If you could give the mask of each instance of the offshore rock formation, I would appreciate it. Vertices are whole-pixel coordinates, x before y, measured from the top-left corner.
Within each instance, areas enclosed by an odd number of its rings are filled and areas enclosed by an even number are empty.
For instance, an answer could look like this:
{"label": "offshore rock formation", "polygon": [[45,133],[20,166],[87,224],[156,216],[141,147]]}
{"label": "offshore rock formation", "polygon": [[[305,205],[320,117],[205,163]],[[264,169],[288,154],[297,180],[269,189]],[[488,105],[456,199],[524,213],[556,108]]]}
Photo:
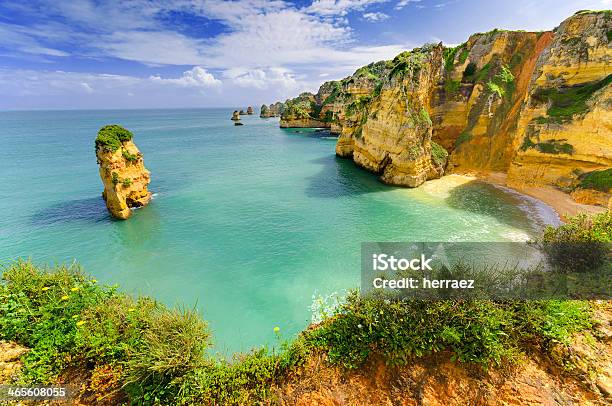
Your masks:
{"label": "offshore rock formation", "polygon": [[142,155],[132,140],[133,134],[121,126],[115,125],[108,125],[100,128],[95,142],[97,161],[100,166],[99,171],[104,187],[103,196],[108,210],[113,217],[120,219],[128,219],[132,213],[131,208],[140,207],[149,203],[151,195],[147,188],[150,181],[150,172],[145,168]]}
{"label": "offshore rock formation", "polygon": [[236,110],[235,110],[232,115],[231,120],[235,121],[239,121],[241,120],[240,117],[239,112]]}
{"label": "offshore rock formation", "polygon": [[[350,158],[357,164],[380,175],[385,183],[415,187],[446,172],[508,172],[508,184],[516,187],[550,185],[569,191],[585,188],[585,179],[612,166],[612,90],[610,86],[612,57],[612,17],[610,11],[582,11],[569,18],[552,32],[494,31],[472,35],[465,43],[453,48],[429,45],[402,53],[392,60],[373,63],[357,70],[353,75],[342,80],[323,83],[316,94],[306,93],[287,101],[280,123],[280,127],[324,127],[339,135],[336,150],[338,156]],[[576,193],[579,198],[603,202],[609,198],[609,184],[604,182],[596,188],[604,194]]]}
{"label": "offshore rock formation", "polygon": [[248,106],[247,109],[246,113],[248,114],[246,115],[253,115],[253,108],[252,106]]}
{"label": "offshore rock formation", "polygon": [[285,104],[281,102],[276,102],[278,103],[271,104],[267,107],[265,104],[261,106],[260,113],[260,118],[280,117],[284,110],[285,106]]}

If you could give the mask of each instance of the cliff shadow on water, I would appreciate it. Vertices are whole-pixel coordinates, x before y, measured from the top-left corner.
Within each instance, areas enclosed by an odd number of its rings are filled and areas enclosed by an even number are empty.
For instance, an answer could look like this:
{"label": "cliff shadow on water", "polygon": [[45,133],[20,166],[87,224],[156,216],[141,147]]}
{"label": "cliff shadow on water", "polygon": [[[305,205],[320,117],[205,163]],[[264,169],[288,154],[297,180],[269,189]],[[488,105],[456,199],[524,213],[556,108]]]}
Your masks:
{"label": "cliff shadow on water", "polygon": [[32,224],[36,226],[48,226],[56,224],[75,222],[94,223],[104,221],[108,221],[110,217],[106,209],[104,200],[100,196],[64,201],[57,203],[39,210],[32,215],[31,220]]}
{"label": "cliff shadow on water", "polygon": [[312,162],[321,165],[321,169],[316,175],[312,176],[306,190],[307,197],[324,198],[336,198],[361,195],[380,192],[388,192],[397,188],[383,184],[378,178],[378,176],[362,168],[355,166],[350,160],[333,155],[323,157],[310,161]]}

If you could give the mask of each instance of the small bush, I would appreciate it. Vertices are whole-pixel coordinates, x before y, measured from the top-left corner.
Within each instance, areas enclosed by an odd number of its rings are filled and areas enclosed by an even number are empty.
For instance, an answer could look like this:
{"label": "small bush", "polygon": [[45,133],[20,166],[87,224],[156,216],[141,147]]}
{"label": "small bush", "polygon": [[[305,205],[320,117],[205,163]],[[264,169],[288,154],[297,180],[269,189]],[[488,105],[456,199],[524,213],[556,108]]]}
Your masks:
{"label": "small bush", "polygon": [[142,332],[142,336],[130,353],[125,363],[125,383],[128,392],[132,398],[143,398],[147,395],[151,396],[157,389],[173,385],[189,374],[205,366],[205,351],[209,344],[210,335],[207,325],[198,315],[195,311],[187,310],[157,308],[152,310],[147,321],[147,326]]}
{"label": "small bush", "polygon": [[113,291],[100,288],[75,265],[58,267],[51,273],[41,269],[28,262],[20,261],[3,270],[3,282],[0,286],[0,339],[16,341],[31,348],[23,359],[24,365],[20,381],[25,384],[33,383],[44,384],[50,383],[67,364],[75,347],[77,324],[80,324],[80,315],[83,310],[108,296]]}
{"label": "small bush", "polygon": [[612,187],[612,168],[604,170],[590,172],[583,175],[580,182],[580,187],[585,188],[589,188],[599,190],[604,192],[608,192]]}
{"label": "small bush", "polygon": [[502,98],[506,95],[510,95],[514,89],[514,76],[507,65],[502,65],[500,72],[495,75],[487,84],[488,89]]}
{"label": "small bush", "polygon": [[115,172],[113,172],[111,176],[111,180],[113,184],[114,185],[116,185],[120,182],[118,174]]}
{"label": "small bush", "polygon": [[132,140],[133,134],[128,130],[118,125],[114,124],[104,126],[99,130],[95,142],[96,151],[100,148],[113,152],[119,149],[122,143]]}
{"label": "small bush", "polygon": [[135,162],[137,161],[139,157],[135,154],[131,154],[130,152],[125,149],[122,150],[122,155],[127,161],[131,162]]}
{"label": "small bush", "polygon": [[132,184],[132,180],[129,178],[124,178],[121,183],[124,187],[128,187]]}
{"label": "small bush", "polygon": [[[400,301],[371,296],[365,297],[354,294],[349,296],[339,315],[308,334],[307,339],[313,346],[326,349],[330,361],[348,368],[359,368],[372,354],[380,354],[390,364],[404,365],[413,357],[418,357],[447,349],[454,353],[453,360],[475,363],[485,367],[491,364],[499,364],[504,360],[514,360],[527,343],[536,343],[544,347],[552,341],[567,341],[572,333],[590,326],[590,316],[587,306],[580,302],[528,302],[516,301],[507,303],[486,301],[432,301],[412,300]],[[559,317],[560,310],[564,311],[564,317]]]}
{"label": "small bush", "polygon": [[432,159],[437,166],[445,167],[447,161],[448,155],[448,153],[443,147],[436,143],[432,141],[431,144],[431,153]]}
{"label": "small bush", "polygon": [[549,226],[545,229],[543,236],[538,242],[548,261],[556,269],[562,271],[587,272],[596,270],[602,265],[611,260],[612,234],[612,214],[610,210],[593,216],[582,214],[569,218],[567,223],[557,228]]}

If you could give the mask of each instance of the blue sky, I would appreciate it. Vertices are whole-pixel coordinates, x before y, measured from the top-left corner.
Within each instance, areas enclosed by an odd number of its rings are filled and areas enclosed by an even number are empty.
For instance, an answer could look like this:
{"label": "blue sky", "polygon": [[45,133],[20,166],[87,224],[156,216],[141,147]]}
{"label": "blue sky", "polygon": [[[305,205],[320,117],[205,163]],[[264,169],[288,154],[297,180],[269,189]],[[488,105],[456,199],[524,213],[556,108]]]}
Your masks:
{"label": "blue sky", "polygon": [[610,9],[612,0],[573,1],[541,0],[490,1],[486,0],[322,0],[292,2],[277,0],[238,0],[226,1],[194,0],[133,1],[58,0],[0,1],[0,109],[128,108],[200,107],[261,105],[294,96],[304,90],[315,91],[323,81],[342,78],[361,66],[373,61],[391,58],[399,52],[428,42],[461,43],[471,34],[497,28],[533,30],[550,30],[579,9]]}

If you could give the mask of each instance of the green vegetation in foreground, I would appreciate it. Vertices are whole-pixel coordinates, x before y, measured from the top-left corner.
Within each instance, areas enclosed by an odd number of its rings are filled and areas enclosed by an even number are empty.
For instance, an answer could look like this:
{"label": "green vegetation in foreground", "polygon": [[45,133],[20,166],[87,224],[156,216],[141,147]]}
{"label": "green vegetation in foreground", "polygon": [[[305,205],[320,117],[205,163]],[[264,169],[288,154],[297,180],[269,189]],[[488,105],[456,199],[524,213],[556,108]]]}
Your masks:
{"label": "green vegetation in foreground", "polygon": [[589,188],[598,190],[606,192],[612,189],[612,168],[604,170],[595,171],[584,174],[581,178],[580,187],[585,188]]}
{"label": "green vegetation in foreground", "polygon": [[[390,300],[380,297],[363,297],[354,292],[316,327],[304,331],[295,339],[274,350],[264,348],[237,355],[232,362],[216,358],[205,352],[212,339],[207,325],[193,309],[169,308],[148,297],[133,298],[112,287],[102,286],[74,265],[45,269],[28,262],[17,262],[4,269],[0,286],[0,339],[14,341],[32,349],[22,357],[24,364],[19,380],[21,384],[46,384],[55,382],[58,376],[73,368],[90,371],[92,382],[106,381],[104,387],[89,387],[94,395],[109,396],[109,391],[119,391],[133,404],[254,404],[264,399],[273,400],[272,388],[307,359],[311,352],[326,353],[329,362],[352,369],[360,367],[370,356],[380,356],[389,364],[407,364],[413,358],[444,350],[451,350],[453,360],[487,367],[505,362],[520,362],[521,355],[536,349],[547,351],[553,343],[567,344],[574,333],[590,328],[592,322],[588,301],[456,301]],[[610,212],[587,220],[573,220],[567,225],[546,233],[557,233],[555,239],[565,239],[568,228],[584,237],[610,240]]]}
{"label": "green vegetation in foreground", "polygon": [[109,151],[113,152],[119,149],[122,143],[129,141],[133,138],[133,133],[119,125],[114,124],[104,126],[99,130],[96,138],[95,143],[96,150],[101,147]]}
{"label": "green vegetation in foreground", "polygon": [[612,243],[612,211],[607,211],[593,216],[589,216],[585,214],[580,214],[569,219],[567,223],[558,227],[546,226],[542,240],[546,243],[583,242],[593,242]]}

